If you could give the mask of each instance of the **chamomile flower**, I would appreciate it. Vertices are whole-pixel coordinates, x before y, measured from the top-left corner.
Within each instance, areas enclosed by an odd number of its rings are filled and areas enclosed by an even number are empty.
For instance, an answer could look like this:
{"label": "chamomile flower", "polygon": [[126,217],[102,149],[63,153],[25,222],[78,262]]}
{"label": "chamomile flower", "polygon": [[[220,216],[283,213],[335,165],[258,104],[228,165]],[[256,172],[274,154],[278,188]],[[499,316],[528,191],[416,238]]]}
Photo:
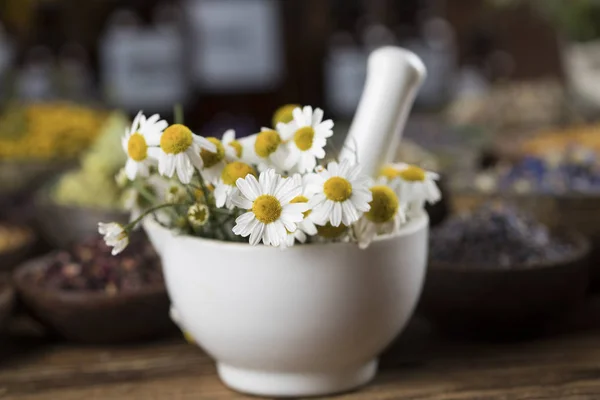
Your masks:
{"label": "chamomile flower", "polygon": [[372,199],[372,195],[369,189],[369,178],[360,174],[360,165],[352,165],[346,160],[340,164],[331,161],[322,172],[310,175],[308,179],[312,190],[315,190],[315,195],[309,200],[309,205],[312,210],[313,220],[318,225],[324,225],[329,221],[334,228],[342,224],[348,226],[359,219],[362,212],[367,212],[370,208],[369,203]]}
{"label": "chamomile flower", "polygon": [[290,162],[293,161],[289,156],[289,147],[284,143],[282,138],[279,133],[275,130],[267,128],[262,128],[260,133],[249,136],[246,143],[251,152],[244,159],[257,166],[260,173],[268,169],[276,169],[279,171],[287,171],[294,165]]}
{"label": "chamomile flower", "polygon": [[240,192],[232,197],[233,205],[249,211],[236,219],[236,224],[233,229],[234,234],[244,237],[250,236],[250,245],[256,245],[262,240],[265,245],[279,246],[283,240],[286,240],[288,232],[294,232],[297,228],[297,224],[304,219],[303,212],[308,210],[308,203],[290,203],[290,201],[302,193],[302,189],[292,178],[283,178],[270,169],[261,173],[258,180],[251,173],[243,179],[238,179],[236,184]]}
{"label": "chamomile flower", "polygon": [[398,196],[390,186],[379,184],[370,188],[373,198],[369,204],[371,209],[365,213],[361,219],[354,224],[354,231],[359,243],[359,247],[365,249],[378,234],[391,234],[397,231],[402,223],[406,222],[405,208],[400,202]]}
{"label": "chamomile flower", "polygon": [[125,173],[130,180],[134,180],[139,175],[145,177],[149,176],[149,167],[152,162],[151,158],[157,158],[160,152],[156,147],[151,147],[148,143],[159,137],[161,133],[168,125],[166,121],[160,119],[159,115],[155,114],[147,119],[140,111],[134,119],[130,128],[127,128],[125,135],[122,139],[122,146],[128,156],[125,168]]}
{"label": "chamomile flower", "polygon": [[155,144],[160,146],[161,151],[158,158],[158,169],[160,174],[164,176],[171,177],[176,173],[180,181],[185,184],[190,183],[195,167],[200,170],[204,167],[204,163],[200,153],[202,149],[213,153],[217,152],[216,145],[205,138],[200,136],[194,135],[188,127],[180,124],[174,124],[165,129],[160,137]]}
{"label": "chamomile flower", "polygon": [[334,124],[332,120],[323,121],[323,111],[318,108],[314,110],[309,106],[305,106],[303,109],[297,108],[293,110],[293,120],[287,124],[281,123],[277,124],[277,130],[279,131],[289,150],[289,163],[300,173],[312,172],[317,164],[317,159],[322,159],[326,156],[324,148],[328,138],[333,135],[332,129]]}
{"label": "chamomile flower", "polygon": [[129,238],[128,234],[122,225],[114,222],[109,223],[98,223],[98,229],[99,233],[103,235],[105,243],[110,247],[113,247],[111,254],[116,255],[122,252],[126,248],[129,243]]}
{"label": "chamomile flower", "polygon": [[200,172],[205,181],[211,184],[215,184],[218,180],[225,165],[226,155],[225,147],[220,140],[214,137],[207,137],[206,139],[216,147],[216,151],[210,151],[206,149],[201,149],[200,154],[203,163],[203,167]]}
{"label": "chamomile flower", "polygon": [[210,215],[208,207],[202,203],[196,203],[189,207],[187,214],[188,221],[192,226],[196,227],[200,227],[205,225],[208,221]]}
{"label": "chamomile flower", "polygon": [[409,204],[410,212],[420,212],[423,208],[425,202],[432,204],[441,199],[441,193],[435,181],[439,179],[439,175],[416,166],[402,163],[386,165],[381,171],[380,175],[386,179],[392,187],[394,187],[403,201]]}
{"label": "chamomile flower", "polygon": [[174,182],[171,183],[166,190],[165,197],[166,202],[171,203],[179,203],[183,202],[188,199],[188,194],[184,186]]}
{"label": "chamomile flower", "polygon": [[216,184],[214,192],[216,206],[220,208],[225,207],[232,210],[234,206],[231,200],[233,193],[238,191],[236,184],[237,179],[245,179],[248,174],[256,176],[256,172],[252,166],[240,161],[234,161],[225,165],[222,171],[220,178]]}
{"label": "chamomile flower", "polygon": [[221,140],[225,150],[225,154],[227,161],[233,161],[238,160],[243,158],[244,152],[244,147],[242,143],[236,139],[235,130],[231,129],[226,131],[223,135]]}

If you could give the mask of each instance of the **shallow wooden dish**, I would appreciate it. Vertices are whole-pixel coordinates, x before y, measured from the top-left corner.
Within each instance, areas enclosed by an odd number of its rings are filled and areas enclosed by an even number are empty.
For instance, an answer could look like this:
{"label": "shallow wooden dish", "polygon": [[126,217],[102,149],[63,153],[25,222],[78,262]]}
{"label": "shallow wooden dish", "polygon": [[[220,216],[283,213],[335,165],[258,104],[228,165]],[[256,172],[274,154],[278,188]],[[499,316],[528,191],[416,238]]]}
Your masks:
{"label": "shallow wooden dish", "polygon": [[12,311],[15,304],[15,293],[7,278],[0,277],[0,333],[5,327],[5,325]]}
{"label": "shallow wooden dish", "polygon": [[104,293],[92,292],[73,292],[49,289],[35,284],[29,277],[33,271],[47,267],[55,255],[51,254],[26,262],[17,269],[12,276],[19,296],[30,311],[38,320],[68,340],[86,343],[119,343],[158,337],[174,331],[174,326],[169,317],[169,299],[164,284],[148,287],[138,291],[110,296]]}
{"label": "shallow wooden dish", "polygon": [[37,194],[35,201],[35,206],[36,220],[42,235],[48,243],[59,248],[66,248],[73,243],[78,242],[94,235],[98,235],[98,222],[114,222],[127,223],[129,219],[129,214],[125,211],[76,206],[72,205],[63,205],[53,202],[45,189]]}
{"label": "shallow wooden dish", "polygon": [[571,194],[557,195],[533,194],[486,194],[475,191],[454,191],[451,199],[453,210],[459,212],[472,210],[492,199],[499,199],[514,205],[519,209],[524,211],[540,222],[552,229],[565,228],[578,232],[589,238],[591,242],[590,269],[591,289],[600,290],[600,196]]}
{"label": "shallow wooden dish", "polygon": [[420,309],[426,317],[447,333],[478,337],[511,339],[542,333],[583,302],[589,281],[589,270],[588,259],[590,251],[589,241],[580,234],[569,233],[568,237],[575,244],[576,248],[572,255],[559,262],[546,263],[531,267],[514,267],[510,270],[486,266],[449,264],[430,261],[420,305]]}
{"label": "shallow wooden dish", "polygon": [[0,273],[12,271],[16,266],[25,260],[30,257],[35,248],[37,241],[37,237],[33,230],[24,226],[7,223],[6,224],[0,223],[0,224],[9,227],[14,227],[20,229],[27,229],[29,232],[29,237],[19,246],[4,251],[0,251]]}

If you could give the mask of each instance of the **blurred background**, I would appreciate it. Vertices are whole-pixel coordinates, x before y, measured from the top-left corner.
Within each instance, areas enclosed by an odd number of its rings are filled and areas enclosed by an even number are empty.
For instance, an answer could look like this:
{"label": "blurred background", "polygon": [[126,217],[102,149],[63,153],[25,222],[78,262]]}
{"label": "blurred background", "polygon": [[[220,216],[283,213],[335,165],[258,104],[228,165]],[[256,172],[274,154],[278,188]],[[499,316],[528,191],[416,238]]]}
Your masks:
{"label": "blurred background", "polygon": [[[520,140],[541,132],[594,121],[600,104],[599,47],[594,40],[600,34],[599,7],[594,1],[366,0],[180,0],[174,1],[142,0],[0,0],[0,92],[3,114],[0,129],[0,159],[24,161],[61,161],[73,157],[91,143],[94,129],[85,124],[100,126],[101,113],[116,109],[130,116],[142,108],[146,113],[158,112],[172,121],[174,103],[184,105],[186,123],[203,135],[216,135],[233,126],[241,137],[255,132],[262,126],[268,126],[275,108],[287,103],[308,104],[325,108],[326,115],[336,120],[336,140],[341,141],[357,105],[364,82],[367,54],[378,46],[393,44],[409,48],[421,56],[428,68],[428,78],[419,95],[405,137],[437,156],[445,173],[461,176],[460,187],[474,182],[473,169],[493,162],[499,149],[503,156],[516,156],[524,146]],[[30,112],[42,119],[45,111],[57,119],[39,128],[59,131],[60,120],[73,122],[68,142],[60,132],[39,135],[59,139],[22,141],[20,136],[36,124],[22,113],[29,105],[38,104]],[[4,186],[20,185],[25,181],[4,171]],[[480,177],[477,183],[488,190],[495,184],[489,177]],[[516,180],[517,190],[529,189],[530,183]],[[77,136],[73,129],[91,130]],[[75,124],[70,115],[81,117]]]}
{"label": "blurred background", "polygon": [[[396,159],[439,172],[445,202],[430,210],[434,226],[454,212],[469,210],[492,199],[509,200],[550,229],[566,226],[591,238],[594,259],[600,248],[600,75],[600,1],[591,0],[116,0],[0,0],[0,218],[6,226],[0,232],[0,256],[19,250],[40,234],[47,248],[68,247],[87,235],[95,235],[97,222],[128,218],[122,207],[127,198],[113,178],[125,160],[119,139],[138,109],[174,121],[173,105],[182,104],[186,124],[199,134],[218,137],[230,127],[243,137],[270,125],[276,108],[289,103],[319,107],[336,122],[334,141],[341,144],[356,109],[364,83],[368,55],[375,47],[397,45],[411,49],[422,58],[429,72],[409,119]],[[474,237],[480,239],[482,228],[498,253],[498,260],[506,260],[502,240],[524,252],[509,268],[530,257],[545,262],[543,250],[554,245],[545,235],[541,241],[509,212],[502,217],[482,216],[503,228],[476,226]],[[116,287],[96,271],[72,287],[98,287],[110,293]],[[2,263],[8,270],[35,253],[30,249]],[[70,270],[60,269],[58,286],[64,287]],[[15,233],[14,223],[26,224],[21,236]],[[446,260],[447,252],[431,252]],[[554,286],[543,293],[557,293]]]}

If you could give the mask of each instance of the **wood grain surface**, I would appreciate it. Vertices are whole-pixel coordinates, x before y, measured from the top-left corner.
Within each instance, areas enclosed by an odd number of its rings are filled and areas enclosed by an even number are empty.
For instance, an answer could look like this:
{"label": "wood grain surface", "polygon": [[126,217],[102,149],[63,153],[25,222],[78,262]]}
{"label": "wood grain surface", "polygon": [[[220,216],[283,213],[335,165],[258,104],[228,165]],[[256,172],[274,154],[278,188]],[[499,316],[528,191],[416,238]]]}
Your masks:
{"label": "wood grain surface", "polygon": [[[442,400],[486,399],[495,400],[530,400],[563,399],[567,400],[600,399],[600,329],[587,327],[575,333],[561,334],[531,341],[504,343],[467,342],[439,338],[428,324],[417,318],[383,357],[379,374],[371,384],[358,391],[340,395],[335,398],[353,400],[393,400],[397,399]],[[0,346],[0,399],[29,400],[85,400],[108,399],[114,400],[193,399],[248,399],[253,398],[230,391],[219,380],[212,360],[200,349],[187,344],[178,337],[164,341],[118,347],[77,346],[65,343],[49,342],[45,339],[2,339]]]}

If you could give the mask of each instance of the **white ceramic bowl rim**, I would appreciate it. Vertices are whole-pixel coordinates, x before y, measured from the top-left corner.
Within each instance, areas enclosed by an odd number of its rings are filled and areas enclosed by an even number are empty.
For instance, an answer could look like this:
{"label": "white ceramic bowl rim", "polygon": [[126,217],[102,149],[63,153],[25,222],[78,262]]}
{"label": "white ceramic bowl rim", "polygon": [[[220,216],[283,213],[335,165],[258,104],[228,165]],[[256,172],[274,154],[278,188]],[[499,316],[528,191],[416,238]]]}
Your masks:
{"label": "white ceramic bowl rim", "polygon": [[[149,229],[160,230],[167,233],[172,236],[178,236],[187,240],[194,241],[205,246],[209,244],[214,247],[219,247],[224,250],[245,249],[252,247],[249,243],[232,242],[194,236],[184,235],[178,235],[169,229],[164,227],[149,216],[143,222]],[[412,218],[407,224],[402,227],[394,234],[383,235],[375,237],[374,242],[389,240],[404,236],[409,236],[425,228],[429,222],[429,215],[424,211],[422,214]],[[358,242],[334,242],[332,243],[314,243],[297,245],[284,250],[287,251],[292,251],[308,247],[313,248],[320,246],[336,246],[349,244],[358,246]],[[259,245],[262,248],[268,248],[279,251],[283,251],[281,249],[269,246]]]}

